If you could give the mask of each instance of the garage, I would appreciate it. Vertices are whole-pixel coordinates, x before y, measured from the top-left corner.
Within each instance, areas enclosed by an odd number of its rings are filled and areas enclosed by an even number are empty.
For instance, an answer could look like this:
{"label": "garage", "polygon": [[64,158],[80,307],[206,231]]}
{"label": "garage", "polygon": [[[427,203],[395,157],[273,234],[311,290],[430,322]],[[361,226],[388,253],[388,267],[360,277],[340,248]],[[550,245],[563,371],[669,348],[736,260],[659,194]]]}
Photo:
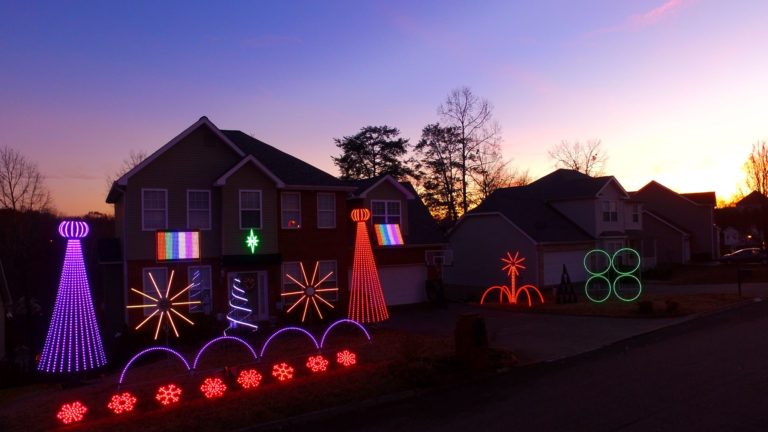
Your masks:
{"label": "garage", "polygon": [[544,286],[556,285],[560,283],[563,265],[567,267],[568,273],[572,282],[580,282],[586,280],[586,274],[583,264],[583,260],[586,250],[575,250],[571,251],[544,252]]}
{"label": "garage", "polygon": [[383,266],[379,268],[379,274],[386,302],[389,305],[411,304],[424,302],[428,299],[426,297],[425,282],[427,275],[426,266],[422,265],[406,265],[402,266]]}

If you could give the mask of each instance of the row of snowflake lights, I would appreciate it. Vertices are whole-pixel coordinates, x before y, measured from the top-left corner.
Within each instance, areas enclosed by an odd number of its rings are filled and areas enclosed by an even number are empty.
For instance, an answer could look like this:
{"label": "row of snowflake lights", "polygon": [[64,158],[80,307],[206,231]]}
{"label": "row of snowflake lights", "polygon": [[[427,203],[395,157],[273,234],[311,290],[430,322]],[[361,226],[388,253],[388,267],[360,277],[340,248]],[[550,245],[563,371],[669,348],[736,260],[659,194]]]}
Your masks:
{"label": "row of snowflake lights", "polygon": [[[62,221],[58,228],[59,234],[67,240],[66,252],[58,290],[52,317],[38,367],[39,371],[51,373],[76,372],[99,368],[107,363],[96,318],[83,256],[81,241],[89,232],[89,226],[83,221]],[[75,418],[67,414],[66,418]]]}
{"label": "row of snowflake lights", "polygon": [[379,276],[374,258],[366,223],[371,218],[371,211],[365,208],[352,209],[351,218],[356,224],[356,234],[348,315],[350,319],[363,323],[372,323],[384,321],[389,318],[388,312]]}

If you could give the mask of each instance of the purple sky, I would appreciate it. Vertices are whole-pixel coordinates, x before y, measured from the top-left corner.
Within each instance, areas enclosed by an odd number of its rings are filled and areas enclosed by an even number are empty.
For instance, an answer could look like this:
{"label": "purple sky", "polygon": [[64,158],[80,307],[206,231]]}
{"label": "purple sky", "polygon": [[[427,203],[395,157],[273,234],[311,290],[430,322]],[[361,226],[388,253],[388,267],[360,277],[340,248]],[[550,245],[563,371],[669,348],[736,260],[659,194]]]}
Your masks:
{"label": "purple sky", "polygon": [[451,89],[465,85],[492,102],[503,131],[505,157],[538,177],[553,169],[546,150],[561,140],[601,139],[610,157],[607,171],[631,190],[655,179],[680,192],[713,190],[726,199],[743,179],[742,166],[753,142],[768,138],[768,1],[672,0],[584,1],[392,2],[216,2],[218,8],[202,2],[0,2],[0,144],[16,148],[38,164],[52,190],[57,209],[66,214],[80,214],[89,210],[112,211],[105,203],[106,178],[133,149],[152,152],[205,114],[221,129],[239,129],[335,174],[330,155],[338,154],[332,138],[355,133],[361,126],[387,124],[398,128],[415,143],[423,126],[438,120],[436,108]]}

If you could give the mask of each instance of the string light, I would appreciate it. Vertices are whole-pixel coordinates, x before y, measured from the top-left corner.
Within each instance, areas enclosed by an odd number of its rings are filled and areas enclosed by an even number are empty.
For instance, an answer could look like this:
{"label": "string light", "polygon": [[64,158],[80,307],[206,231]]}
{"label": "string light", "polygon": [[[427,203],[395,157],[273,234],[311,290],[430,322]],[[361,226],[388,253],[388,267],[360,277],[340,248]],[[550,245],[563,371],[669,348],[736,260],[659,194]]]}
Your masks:
{"label": "string light", "polygon": [[260,352],[259,357],[263,358],[265,353],[268,346],[274,338],[281,334],[288,332],[293,332],[297,331],[309,337],[313,343],[316,349],[320,350],[320,346],[315,337],[310,333],[304,329],[299,327],[285,327],[274,332],[265,342]]}
{"label": "string light", "polygon": [[118,384],[122,384],[126,373],[134,361],[146,354],[157,351],[164,351],[170,353],[174,355],[182,361],[188,371],[191,369],[187,361],[180,353],[169,348],[163,347],[150,347],[138,353],[127,362],[126,365],[121,373]]}
{"label": "string light", "polygon": [[371,341],[371,337],[367,330],[359,323],[353,320],[349,319],[340,319],[329,326],[323,334],[320,343],[320,348],[323,347],[327,337],[332,329],[338,325],[343,324],[350,324],[355,326],[359,328],[364,334],[368,341]]}
{"label": "string light", "polygon": [[273,370],[272,375],[280,381],[284,381],[289,380],[293,378],[294,368],[287,364],[288,363],[283,362],[278,364],[273,365]]}
{"label": "string light", "polygon": [[364,323],[380,322],[389,318],[388,312],[371,246],[367,227],[365,222],[370,218],[370,209],[352,209],[351,218],[357,223],[349,306],[348,311],[348,318]]}
{"label": "string light", "polygon": [[200,258],[200,249],[199,245],[200,239],[200,233],[197,231],[184,231],[180,232],[172,231],[160,231],[156,233],[156,256],[158,261],[185,260],[196,260]]}
{"label": "string light", "polygon": [[307,361],[306,366],[313,372],[321,372],[326,371],[329,361],[325,359],[321,354],[316,356],[310,356]]}
{"label": "string light", "polygon": [[80,402],[78,401],[68,404],[64,404],[59,411],[56,416],[62,423],[66,424],[70,424],[76,422],[82,421],[86,412],[88,411],[88,408]]}
{"label": "string light", "polygon": [[[641,262],[640,254],[636,250],[629,248],[621,248],[612,255],[605,251],[600,249],[595,249],[586,253],[583,261],[585,269],[590,276],[585,283],[585,294],[592,302],[599,303],[605,302],[610,296],[612,292],[622,301],[629,302],[636,300],[642,294],[642,285],[639,279],[633,274],[640,268]],[[626,253],[635,255],[635,266],[629,270],[622,270],[617,267],[618,258],[620,253]],[[627,297],[623,296],[619,289],[621,279],[626,279],[634,282],[637,286],[636,295]],[[605,269],[591,269],[588,264],[591,255],[604,255],[606,264]],[[612,268],[617,275],[611,283],[608,273]],[[595,288],[596,282],[603,282],[607,288],[599,289]],[[605,295],[599,295],[599,291],[605,291]],[[596,261],[594,257],[591,261]]]}
{"label": "string light", "polygon": [[190,284],[171,297],[171,286],[174,275],[174,270],[172,270],[164,295],[160,290],[152,274],[148,273],[149,277],[157,295],[157,298],[133,288],[131,290],[154,302],[150,304],[132,305],[125,306],[129,309],[136,308],[154,308],[154,312],[134,328],[137,330],[154,317],[158,317],[156,329],[154,335],[154,340],[158,339],[159,332],[165,315],[176,337],[179,337],[172,313],[181,318],[192,326],[195,323],[178,311],[174,306],[190,305],[201,304],[201,301],[174,301],[185,292],[197,284],[196,281]]}
{"label": "string light", "polygon": [[304,302],[304,305],[301,322],[304,323],[310,302],[314,305],[314,309],[317,313],[320,319],[324,319],[316,300],[319,300],[327,306],[333,309],[335,307],[320,295],[320,293],[327,292],[338,292],[338,287],[328,288],[320,288],[323,282],[333,275],[333,272],[330,272],[315,282],[319,266],[319,261],[316,261],[312,275],[311,280],[307,278],[303,263],[299,262],[304,283],[299,282],[289,274],[286,274],[286,277],[299,286],[302,290],[282,293],[281,296],[285,297],[292,296],[301,296],[285,313],[289,313],[300,304]]}
{"label": "string light", "polygon": [[258,246],[260,241],[258,236],[254,233],[253,229],[249,229],[251,230],[246,238],[246,244],[247,248],[249,248],[251,252],[251,254],[255,254],[255,250]]}
{"label": "string light", "polygon": [[206,378],[200,388],[205,397],[210,399],[215,398],[222,397],[227,389],[227,387],[220,378]]}
{"label": "string light", "polygon": [[346,349],[337,353],[337,363],[338,363],[346,367],[356,364],[356,355],[352,352]]}
{"label": "string light", "polygon": [[52,317],[37,369],[49,373],[78,372],[97,368],[106,365],[106,358],[92,300],[80,239],[88,235],[89,227],[84,221],[62,221],[58,227],[59,234],[67,239],[67,243],[63,267]]}
{"label": "string light", "polygon": [[110,401],[107,406],[111,410],[116,414],[120,414],[125,412],[129,412],[133,410],[138,399],[129,392],[125,392],[121,394],[116,394],[112,396]]}
{"label": "string light", "polygon": [[246,293],[240,286],[241,282],[239,278],[233,278],[232,286],[230,292],[229,306],[230,308],[229,312],[226,317],[230,323],[228,328],[224,330],[225,336],[227,330],[234,329],[239,325],[251,328],[254,331],[258,329],[258,325],[252,323],[247,320],[252,316],[252,310],[248,306],[248,299],[245,297]]}
{"label": "string light", "polygon": [[254,369],[248,369],[240,371],[237,379],[237,383],[244,389],[248,389],[255,388],[259,386],[262,379],[262,375],[258,371]]}
{"label": "string light", "polygon": [[168,385],[159,387],[157,392],[155,398],[160,404],[164,405],[168,405],[178,403],[180,400],[182,390],[174,384],[168,384]]}
{"label": "string light", "polygon": [[519,274],[519,269],[527,268],[522,264],[525,258],[519,256],[519,252],[516,252],[513,258],[510,252],[507,252],[507,257],[500,260],[506,264],[502,267],[502,271],[506,270],[507,274],[510,278],[510,286],[502,285],[496,285],[488,288],[481,297],[480,304],[484,304],[487,296],[494,290],[499,290],[499,302],[504,304],[504,297],[508,304],[517,304],[521,294],[525,293],[527,297],[529,307],[533,306],[531,292],[535,292],[538,296],[541,302],[544,303],[544,298],[538,288],[530,284],[524,285],[518,288],[516,285],[516,278]]}

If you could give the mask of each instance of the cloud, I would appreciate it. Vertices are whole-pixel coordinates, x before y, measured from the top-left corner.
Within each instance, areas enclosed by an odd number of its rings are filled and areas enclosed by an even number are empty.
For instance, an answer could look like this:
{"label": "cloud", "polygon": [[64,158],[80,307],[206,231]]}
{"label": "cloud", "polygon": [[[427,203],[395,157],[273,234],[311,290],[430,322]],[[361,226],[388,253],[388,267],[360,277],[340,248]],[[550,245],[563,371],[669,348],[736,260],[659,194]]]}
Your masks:
{"label": "cloud", "polygon": [[298,36],[280,35],[263,35],[242,39],[241,42],[245,47],[258,48],[280,46],[299,44],[303,42]]}
{"label": "cloud", "polygon": [[685,5],[692,2],[692,0],[667,0],[666,2],[655,8],[643,13],[632,15],[621,22],[617,24],[592,31],[587,34],[587,36],[595,36],[610,33],[630,31],[637,31],[654,25],[669,16],[674,14]]}

